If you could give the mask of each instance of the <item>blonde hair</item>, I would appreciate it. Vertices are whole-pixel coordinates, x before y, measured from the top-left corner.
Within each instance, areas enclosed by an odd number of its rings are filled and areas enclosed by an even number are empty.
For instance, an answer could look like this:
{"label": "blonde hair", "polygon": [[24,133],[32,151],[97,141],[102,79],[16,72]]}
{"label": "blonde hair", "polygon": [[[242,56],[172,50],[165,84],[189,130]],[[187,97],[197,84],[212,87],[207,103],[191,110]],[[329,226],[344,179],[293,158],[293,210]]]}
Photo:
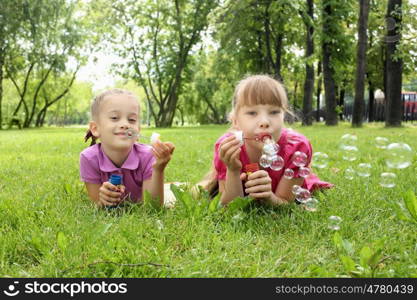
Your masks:
{"label": "blonde hair", "polygon": [[[292,114],[288,107],[288,98],[283,84],[270,76],[268,75],[261,74],[257,75],[250,75],[241,80],[237,85],[235,89],[232,101],[232,110],[229,115],[229,119],[232,119],[242,106],[263,105],[273,105],[278,107],[285,113]],[[218,191],[217,173],[213,164],[211,169],[198,184],[208,191],[210,196],[213,198]],[[228,131],[234,131],[231,127]]]}
{"label": "blonde hair", "polygon": [[263,105],[273,105],[278,107],[286,113],[291,113],[288,107],[288,100],[284,86],[278,81],[268,75],[264,75],[252,75],[245,78],[238,83],[235,89],[232,101],[232,110],[231,115],[235,114],[242,106]]}
{"label": "blonde hair", "polygon": [[[104,101],[107,97],[115,95],[125,95],[133,98],[137,100],[139,99],[135,96],[135,94],[127,90],[123,89],[114,88],[114,89],[107,90],[101,93],[94,98],[91,104],[90,110],[91,114],[91,118],[94,120],[98,120],[99,116],[100,108],[100,106]],[[86,143],[89,138],[93,139],[92,140],[90,146],[94,145],[96,142],[96,137],[93,136],[92,132],[88,129],[84,138]],[[140,110],[140,105],[139,108]]]}
{"label": "blonde hair", "polygon": [[123,89],[114,88],[114,89],[107,90],[101,93],[94,98],[92,102],[90,110],[92,119],[96,121],[99,115],[100,107],[100,106],[105,99],[109,96],[118,95],[125,95],[133,98],[137,100],[138,100],[136,96],[131,92],[127,90]]}

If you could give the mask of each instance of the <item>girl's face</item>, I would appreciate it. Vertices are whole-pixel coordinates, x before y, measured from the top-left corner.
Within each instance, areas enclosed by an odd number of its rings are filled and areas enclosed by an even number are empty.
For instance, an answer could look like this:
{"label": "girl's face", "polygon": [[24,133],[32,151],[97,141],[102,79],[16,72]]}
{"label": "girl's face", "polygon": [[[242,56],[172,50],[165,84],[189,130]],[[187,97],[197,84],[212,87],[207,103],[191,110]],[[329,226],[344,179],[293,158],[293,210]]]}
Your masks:
{"label": "girl's face", "polygon": [[114,150],[128,149],[133,145],[136,139],[128,138],[126,135],[126,129],[132,129],[136,132],[139,132],[139,105],[136,99],[130,96],[124,95],[112,95],[107,97],[106,97],[100,105],[98,120],[90,122],[90,129],[94,136],[100,138],[102,144]]}
{"label": "girl's face", "polygon": [[[243,106],[238,109],[233,119],[233,124],[236,129],[243,131],[244,137],[253,138],[261,134],[268,134],[272,136],[273,140],[277,142],[280,138],[282,127],[283,127],[284,113],[280,108],[274,105],[253,105],[249,106]],[[246,140],[247,143],[255,145],[260,143],[250,140]]]}

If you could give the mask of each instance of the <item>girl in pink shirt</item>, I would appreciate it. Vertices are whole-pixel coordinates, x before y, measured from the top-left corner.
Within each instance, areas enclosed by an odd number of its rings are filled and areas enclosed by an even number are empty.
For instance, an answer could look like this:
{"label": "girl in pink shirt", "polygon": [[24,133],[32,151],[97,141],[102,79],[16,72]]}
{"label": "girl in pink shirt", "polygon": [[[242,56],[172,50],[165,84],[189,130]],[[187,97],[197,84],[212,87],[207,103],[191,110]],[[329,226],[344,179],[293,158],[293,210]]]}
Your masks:
{"label": "girl in pink shirt", "polygon": [[[141,201],[143,190],[148,191],[152,197],[158,199],[160,204],[164,204],[164,170],[170,160],[175,146],[168,142],[163,143],[158,140],[150,147],[136,142],[140,129],[139,115],[140,111],[138,100],[131,92],[119,89],[113,89],[102,93],[95,98],[91,107],[92,120],[89,124],[89,130],[86,136],[86,140],[91,137],[92,141],[91,146],[82,151],[80,155],[80,170],[81,180],[85,182],[89,197],[99,206],[116,206],[126,199],[136,202]],[[110,175],[122,176],[123,184],[116,186],[109,182]],[[96,139],[100,139],[101,143],[95,144]]]}
{"label": "girl in pink shirt", "polygon": [[[266,75],[254,75],[246,78],[237,85],[233,99],[233,107],[230,117],[232,124],[231,130],[218,139],[215,145],[213,165],[213,170],[202,184],[212,195],[216,187],[221,194],[221,204],[226,205],[238,197],[250,196],[256,200],[273,205],[280,205],[294,201],[293,186],[298,185],[311,191],[318,188],[328,188],[333,186],[329,183],[321,181],[312,173],[304,178],[299,175],[300,165],[294,159],[295,152],[301,152],[304,157],[304,170],[310,165],[312,154],[312,148],[310,142],[302,135],[291,130],[284,128],[284,114],[289,113],[287,98],[284,87],[277,81]],[[249,164],[259,163],[264,150],[264,144],[262,140],[265,136],[270,137],[278,152],[281,162],[279,168],[262,168],[248,172]],[[284,175],[284,171],[293,173],[292,177]]]}

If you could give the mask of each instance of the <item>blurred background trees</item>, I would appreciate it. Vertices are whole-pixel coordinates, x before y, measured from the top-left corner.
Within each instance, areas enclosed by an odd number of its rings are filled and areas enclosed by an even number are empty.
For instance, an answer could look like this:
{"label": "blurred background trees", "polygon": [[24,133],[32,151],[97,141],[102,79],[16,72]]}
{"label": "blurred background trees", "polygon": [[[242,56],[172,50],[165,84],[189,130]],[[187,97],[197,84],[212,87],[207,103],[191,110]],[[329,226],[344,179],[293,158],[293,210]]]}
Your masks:
{"label": "blurred background trees", "polygon": [[[417,91],[417,41],[416,1],[398,0],[381,1],[371,0],[218,0],[214,1],[194,0],[38,0],[1,0],[0,5],[0,128],[54,125],[86,124],[89,119],[89,104],[93,96],[101,91],[94,88],[94,80],[79,77],[80,71],[100,66],[102,57],[114,56],[118,58],[104,75],[113,76],[119,80],[108,85],[133,89],[142,101],[142,123],[163,127],[192,124],[221,124],[227,122],[234,87],[245,75],[259,73],[268,74],[283,82],[287,90],[289,101],[298,121],[307,126],[316,121],[325,121],[327,125],[337,125],[339,120],[353,121],[353,126],[361,126],[363,122],[381,121],[381,113],[387,126],[399,126],[404,119],[402,90]],[[375,98],[376,90],[381,90],[385,97],[382,101]],[[360,10],[367,6],[366,23]]]}

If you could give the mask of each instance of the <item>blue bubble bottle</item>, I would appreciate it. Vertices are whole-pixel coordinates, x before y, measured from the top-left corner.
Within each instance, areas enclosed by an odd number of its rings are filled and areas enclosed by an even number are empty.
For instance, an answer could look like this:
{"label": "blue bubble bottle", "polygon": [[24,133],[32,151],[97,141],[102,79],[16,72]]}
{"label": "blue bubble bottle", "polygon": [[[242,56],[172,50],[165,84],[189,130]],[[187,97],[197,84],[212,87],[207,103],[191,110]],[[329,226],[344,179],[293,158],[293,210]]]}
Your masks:
{"label": "blue bubble bottle", "polygon": [[[114,185],[118,188],[120,189],[120,188],[122,184],[122,180],[123,176],[121,175],[111,174],[109,180],[110,183]],[[113,209],[121,206],[121,204],[117,204],[119,205],[110,206],[106,206],[106,209]]]}

